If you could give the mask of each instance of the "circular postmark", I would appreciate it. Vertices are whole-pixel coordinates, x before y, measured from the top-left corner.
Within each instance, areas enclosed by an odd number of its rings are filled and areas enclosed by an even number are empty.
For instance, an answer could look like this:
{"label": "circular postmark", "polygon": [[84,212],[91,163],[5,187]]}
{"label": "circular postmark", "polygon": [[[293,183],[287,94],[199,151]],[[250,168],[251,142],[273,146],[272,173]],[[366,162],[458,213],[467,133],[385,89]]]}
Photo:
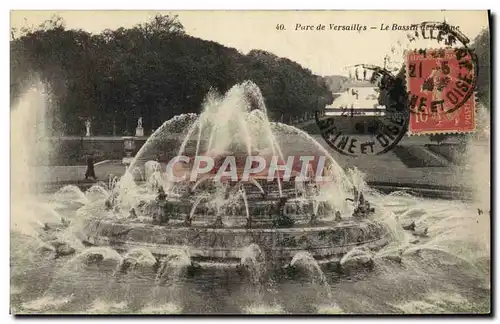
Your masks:
{"label": "circular postmark", "polygon": [[359,64],[349,67],[349,77],[344,79],[341,91],[336,96],[331,105],[326,107],[324,112],[316,112],[316,122],[325,141],[334,149],[341,154],[351,156],[374,155],[380,155],[387,152],[396,145],[407,132],[409,119],[408,99],[403,75],[394,76],[388,71],[375,65]]}
{"label": "circular postmark", "polygon": [[478,70],[477,57],[472,49],[467,46],[471,41],[462,32],[459,26],[454,26],[444,22],[427,21],[419,24],[412,25],[412,30],[406,34],[406,39],[399,40],[392,46],[390,51],[384,58],[384,68],[394,72],[405,70],[408,94],[409,109],[411,113],[423,115],[450,114],[454,112],[462,106],[473,97],[476,85]]}

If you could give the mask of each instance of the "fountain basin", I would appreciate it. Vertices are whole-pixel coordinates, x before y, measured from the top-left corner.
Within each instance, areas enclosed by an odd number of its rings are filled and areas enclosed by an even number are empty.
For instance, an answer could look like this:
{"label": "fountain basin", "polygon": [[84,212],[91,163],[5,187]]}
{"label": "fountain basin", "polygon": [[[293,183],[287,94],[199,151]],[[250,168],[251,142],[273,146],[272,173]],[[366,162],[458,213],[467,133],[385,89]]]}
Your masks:
{"label": "fountain basin", "polygon": [[[211,223],[215,221],[217,216],[215,210],[208,205],[206,200],[193,207],[193,200],[188,198],[173,199],[171,198],[161,202],[162,208],[157,200],[153,200],[149,202],[145,202],[142,206],[137,208],[141,214],[146,215],[153,213],[159,209],[164,208],[170,220],[184,220],[187,216],[191,217],[194,221],[199,221],[203,220],[206,223]],[[246,208],[251,216],[253,225],[271,225],[273,220],[270,211],[273,205],[277,203],[278,199],[267,198],[266,200],[258,200],[251,196],[247,196],[248,205],[236,204],[221,207],[224,222],[228,223],[232,226],[245,226],[247,217],[246,214]],[[311,200],[295,199],[289,199],[284,204],[283,213],[287,216],[292,217],[296,223],[308,223],[313,213],[317,216],[325,216],[331,213],[331,209],[327,203],[319,201],[315,202]]]}
{"label": "fountain basin", "polygon": [[193,263],[204,268],[216,267],[221,268],[231,268],[240,265],[245,247],[254,244],[258,245],[263,252],[268,265],[272,267],[283,267],[289,264],[295,254],[301,251],[308,251],[320,265],[339,262],[342,256],[354,248],[362,247],[372,250],[376,250],[386,245],[389,240],[388,230],[383,224],[366,219],[353,221],[347,220],[336,222],[324,222],[316,226],[295,226],[287,228],[208,228],[205,223],[193,223],[191,227],[184,227],[180,224],[158,225],[148,224],[127,220],[121,221],[94,218],[87,221],[83,231],[83,240],[90,245],[103,246],[109,246],[118,251],[125,251],[139,247],[147,249],[154,255],[158,257],[168,256],[180,250],[187,251]]}

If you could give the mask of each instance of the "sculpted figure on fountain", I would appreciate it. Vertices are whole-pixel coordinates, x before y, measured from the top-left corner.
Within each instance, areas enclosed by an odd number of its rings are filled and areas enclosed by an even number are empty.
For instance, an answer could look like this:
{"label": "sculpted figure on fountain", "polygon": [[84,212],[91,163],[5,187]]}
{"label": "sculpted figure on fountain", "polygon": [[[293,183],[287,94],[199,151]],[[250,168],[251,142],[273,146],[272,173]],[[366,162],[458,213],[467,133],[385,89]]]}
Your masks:
{"label": "sculpted figure on fountain", "polygon": [[290,227],[296,222],[292,218],[286,215],[285,211],[286,203],[289,197],[280,197],[276,202],[270,205],[269,214],[272,220],[273,227]]}
{"label": "sculpted figure on fountain", "polygon": [[365,217],[372,213],[376,210],[372,207],[371,207],[369,202],[365,199],[363,193],[361,192],[358,197],[358,204],[356,208],[353,213],[353,217]]}
{"label": "sculpted figure on fountain", "polygon": [[158,189],[158,194],[156,198],[157,205],[156,212],[153,213],[153,224],[167,224],[169,221],[169,207],[170,207],[168,202],[166,199],[167,196],[162,186],[161,185]]}

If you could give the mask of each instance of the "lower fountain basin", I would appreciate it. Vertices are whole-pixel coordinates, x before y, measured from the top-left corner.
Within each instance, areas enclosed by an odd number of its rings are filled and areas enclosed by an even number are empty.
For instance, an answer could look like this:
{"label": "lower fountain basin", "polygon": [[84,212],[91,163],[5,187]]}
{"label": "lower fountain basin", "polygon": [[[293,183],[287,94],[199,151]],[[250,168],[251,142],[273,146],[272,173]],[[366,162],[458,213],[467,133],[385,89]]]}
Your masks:
{"label": "lower fountain basin", "polygon": [[91,245],[102,246],[109,246],[118,251],[127,251],[134,248],[145,248],[158,257],[162,257],[174,254],[179,250],[186,251],[190,257],[193,264],[206,268],[214,267],[221,268],[228,268],[237,267],[241,262],[245,248],[252,244],[258,245],[265,255],[266,263],[273,267],[283,267],[289,264],[295,254],[301,251],[308,251],[320,265],[338,262],[342,256],[354,248],[366,248],[372,250],[376,250],[387,244],[389,240],[388,230],[383,224],[366,219],[353,221],[347,220],[336,222],[325,222],[312,226],[302,225],[285,228],[209,228],[204,224],[193,223],[191,227],[184,227],[179,224],[156,225],[126,220],[99,219],[94,218],[87,221],[83,231],[83,241]]}

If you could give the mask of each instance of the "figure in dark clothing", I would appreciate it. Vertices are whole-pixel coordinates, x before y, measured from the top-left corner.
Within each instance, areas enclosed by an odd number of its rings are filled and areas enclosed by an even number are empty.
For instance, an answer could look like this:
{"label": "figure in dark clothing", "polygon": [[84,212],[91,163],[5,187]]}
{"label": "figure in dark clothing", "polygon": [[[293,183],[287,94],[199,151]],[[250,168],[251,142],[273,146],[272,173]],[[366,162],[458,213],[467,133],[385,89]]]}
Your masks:
{"label": "figure in dark clothing", "polygon": [[87,180],[87,179],[91,178],[96,181],[96,177],[94,167],[94,159],[92,155],[89,155],[87,158],[87,167],[85,175],[85,179]]}

